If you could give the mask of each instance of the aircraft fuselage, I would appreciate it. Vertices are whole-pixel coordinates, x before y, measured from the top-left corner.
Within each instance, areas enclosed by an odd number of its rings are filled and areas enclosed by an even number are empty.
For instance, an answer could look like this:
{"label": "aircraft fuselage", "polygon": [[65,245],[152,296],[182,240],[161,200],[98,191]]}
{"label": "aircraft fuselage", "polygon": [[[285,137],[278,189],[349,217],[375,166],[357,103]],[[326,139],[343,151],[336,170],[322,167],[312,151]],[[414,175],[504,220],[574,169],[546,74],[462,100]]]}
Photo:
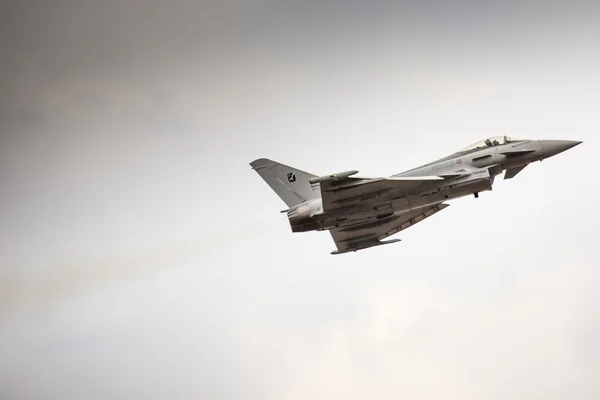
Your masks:
{"label": "aircraft fuselage", "polygon": [[[410,177],[446,175],[449,179],[439,182],[434,182],[411,193],[390,190],[383,193],[373,193],[371,198],[348,202],[347,206],[331,211],[324,212],[321,198],[306,202],[302,211],[298,207],[287,212],[293,232],[304,232],[314,230],[323,230],[363,223],[372,220],[382,219],[470,195],[478,196],[480,192],[491,191],[495,177],[504,171],[524,167],[533,162],[543,160],[578,144],[578,142],[551,140],[533,140],[531,141],[521,141],[456,152],[446,157],[392,176],[395,177]],[[315,191],[320,190],[318,182],[312,186]],[[461,175],[469,171],[469,175]]]}
{"label": "aircraft fuselage", "polygon": [[317,176],[265,158],[255,160],[250,164],[288,206],[286,212],[293,232],[300,232],[329,230],[337,248],[331,254],[341,254],[399,241],[389,237],[448,207],[447,201],[471,195],[479,198],[479,193],[492,190],[495,177],[505,171],[503,179],[512,179],[528,165],[556,155],[581,143],[576,141],[550,140],[530,140],[512,139],[505,136],[485,139],[443,158],[392,176],[371,178],[354,176],[359,172],[354,170],[323,176]]}

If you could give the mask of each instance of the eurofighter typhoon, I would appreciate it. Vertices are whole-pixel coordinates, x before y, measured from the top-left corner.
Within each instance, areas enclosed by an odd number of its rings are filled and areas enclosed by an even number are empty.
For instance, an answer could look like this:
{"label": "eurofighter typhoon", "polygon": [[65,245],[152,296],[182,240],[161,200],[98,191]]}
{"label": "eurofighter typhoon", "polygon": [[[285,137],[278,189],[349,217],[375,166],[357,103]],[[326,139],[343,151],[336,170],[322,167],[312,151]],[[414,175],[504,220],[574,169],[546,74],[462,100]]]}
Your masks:
{"label": "eurofighter typhoon", "polygon": [[480,192],[491,191],[495,177],[505,171],[504,179],[512,179],[530,163],[543,160],[565,151],[581,143],[577,141],[555,140],[525,140],[500,136],[477,142],[451,155],[416,168],[388,177],[358,177],[356,170],[337,173],[320,177],[265,158],[257,159],[249,164],[289,207],[281,213],[287,213],[292,232],[329,231],[337,248],[331,254],[352,252],[376,246],[398,242],[399,239],[385,239],[418,223],[449,206],[446,201],[473,194],[477,199]]}

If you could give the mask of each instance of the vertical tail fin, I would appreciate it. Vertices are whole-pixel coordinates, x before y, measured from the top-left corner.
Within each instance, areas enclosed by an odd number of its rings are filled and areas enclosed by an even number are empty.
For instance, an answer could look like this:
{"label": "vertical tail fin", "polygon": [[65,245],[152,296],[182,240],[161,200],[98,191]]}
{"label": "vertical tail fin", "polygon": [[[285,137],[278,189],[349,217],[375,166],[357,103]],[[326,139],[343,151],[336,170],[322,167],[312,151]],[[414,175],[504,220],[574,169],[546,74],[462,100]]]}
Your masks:
{"label": "vertical tail fin", "polygon": [[261,158],[250,163],[251,166],[276,193],[285,203],[289,208],[307,201],[320,197],[320,189],[318,184],[312,186],[308,180],[317,176],[294,168],[293,168],[265,158]]}

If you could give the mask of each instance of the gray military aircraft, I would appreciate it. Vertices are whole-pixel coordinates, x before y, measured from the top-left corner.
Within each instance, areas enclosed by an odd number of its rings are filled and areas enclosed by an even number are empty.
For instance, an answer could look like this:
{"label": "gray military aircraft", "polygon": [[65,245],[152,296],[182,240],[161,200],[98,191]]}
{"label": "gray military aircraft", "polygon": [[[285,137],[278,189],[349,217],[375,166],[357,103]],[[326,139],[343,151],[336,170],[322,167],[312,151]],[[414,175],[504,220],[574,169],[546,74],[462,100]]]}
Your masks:
{"label": "gray military aircraft", "polygon": [[477,199],[480,192],[491,190],[495,177],[505,171],[504,179],[512,179],[530,163],[548,158],[567,150],[581,143],[577,141],[553,140],[527,140],[498,136],[477,142],[451,155],[416,168],[388,177],[361,177],[355,176],[359,171],[353,170],[319,177],[265,158],[257,159],[249,164],[257,172],[289,207],[281,213],[287,213],[292,232],[300,232],[329,230],[337,248],[332,254],[352,252],[376,246],[398,242],[399,239],[382,240],[415,224],[448,207],[447,201],[473,194]]}

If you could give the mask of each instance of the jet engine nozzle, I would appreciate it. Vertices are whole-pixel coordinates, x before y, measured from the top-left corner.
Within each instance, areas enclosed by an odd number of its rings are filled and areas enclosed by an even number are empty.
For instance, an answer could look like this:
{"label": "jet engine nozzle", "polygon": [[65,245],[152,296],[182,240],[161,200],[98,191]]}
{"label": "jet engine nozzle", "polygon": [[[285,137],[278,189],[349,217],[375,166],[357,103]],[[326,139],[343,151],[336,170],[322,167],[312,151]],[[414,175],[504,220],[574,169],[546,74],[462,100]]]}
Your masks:
{"label": "jet engine nozzle", "polygon": [[311,210],[311,209],[310,205],[304,204],[289,210],[287,214],[289,219],[292,220],[308,218],[310,218]]}
{"label": "jet engine nozzle", "polygon": [[312,201],[307,203],[303,203],[299,205],[288,210],[287,214],[290,221],[302,220],[309,219],[314,215],[322,212],[322,204],[320,200],[318,201]]}

